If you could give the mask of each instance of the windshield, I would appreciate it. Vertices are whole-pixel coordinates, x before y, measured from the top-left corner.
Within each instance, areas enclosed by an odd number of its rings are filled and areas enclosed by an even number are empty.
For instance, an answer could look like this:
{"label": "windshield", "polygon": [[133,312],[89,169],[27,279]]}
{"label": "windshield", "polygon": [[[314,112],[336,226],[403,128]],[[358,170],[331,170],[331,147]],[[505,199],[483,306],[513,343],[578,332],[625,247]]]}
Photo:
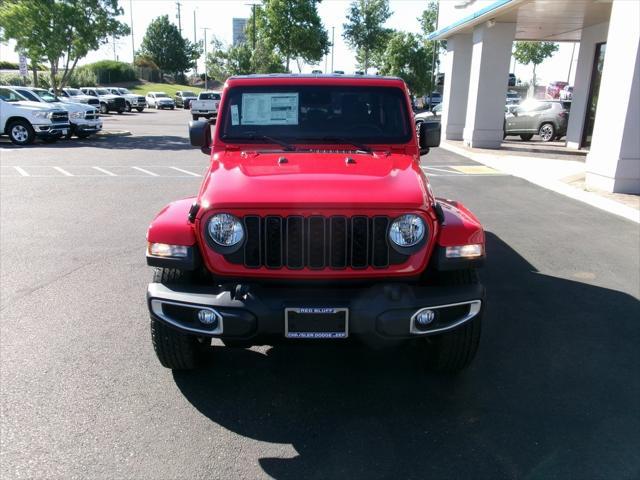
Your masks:
{"label": "windshield", "polygon": [[196,94],[194,92],[188,91],[184,91],[183,93],[182,91],[182,96],[185,97],[196,97]]}
{"label": "windshield", "polygon": [[110,93],[107,89],[101,88],[96,88],[95,90],[98,95],[109,95]]}
{"label": "windshield", "polygon": [[220,100],[220,94],[216,93],[208,92],[206,93],[200,93],[199,98],[199,100]]}
{"label": "windshield", "polygon": [[168,95],[164,93],[156,93],[155,96],[157,98],[168,98]]}
{"label": "windshield", "polygon": [[239,140],[244,142],[248,139],[259,141],[259,137],[268,136],[289,141],[316,142],[405,143],[411,139],[412,133],[404,92],[400,88],[379,87],[323,86],[299,86],[274,87],[240,87],[229,90],[224,111],[220,122],[222,138],[227,141]]}
{"label": "windshield", "polygon": [[64,90],[68,95],[73,96],[83,95],[83,94],[80,90],[71,88],[69,88]]}
{"label": "windshield", "polygon": [[45,90],[35,90],[34,93],[38,95],[41,99],[48,103],[56,102],[60,100],[54,95]]}
{"label": "windshield", "polygon": [[131,93],[128,89],[124,88],[120,88],[116,90],[121,94],[131,94]]}
{"label": "windshield", "polygon": [[28,90],[20,89],[15,90],[29,101],[34,101],[38,102],[40,101],[38,97],[32,92]]}

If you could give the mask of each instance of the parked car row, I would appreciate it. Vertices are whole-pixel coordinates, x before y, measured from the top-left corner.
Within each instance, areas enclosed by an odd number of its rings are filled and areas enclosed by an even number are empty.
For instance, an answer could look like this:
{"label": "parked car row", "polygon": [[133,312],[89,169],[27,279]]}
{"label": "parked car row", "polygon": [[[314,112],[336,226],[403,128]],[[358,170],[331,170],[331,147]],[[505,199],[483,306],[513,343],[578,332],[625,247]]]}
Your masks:
{"label": "parked car row", "polygon": [[37,137],[46,142],[53,142],[63,137],[70,138],[73,134],[83,139],[102,129],[102,121],[99,116],[96,106],[85,103],[66,102],[44,89],[25,87],[0,87],[0,134],[8,135],[12,143],[19,145],[27,145],[33,143]]}

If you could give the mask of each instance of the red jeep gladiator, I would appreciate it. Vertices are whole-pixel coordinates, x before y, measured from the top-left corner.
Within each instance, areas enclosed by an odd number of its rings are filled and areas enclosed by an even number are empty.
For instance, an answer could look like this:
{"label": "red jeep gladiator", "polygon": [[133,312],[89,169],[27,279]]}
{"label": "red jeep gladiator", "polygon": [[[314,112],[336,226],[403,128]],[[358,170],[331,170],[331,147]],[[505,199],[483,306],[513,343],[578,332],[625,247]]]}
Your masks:
{"label": "red jeep gladiator", "polygon": [[338,341],[359,340],[372,344],[415,343],[431,369],[454,372],[465,368],[475,356],[479,341],[484,292],[475,273],[484,260],[484,232],[478,220],[460,203],[435,197],[420,164],[420,155],[439,145],[440,124],[420,123],[416,132],[408,89],[401,79],[389,77],[312,75],[257,75],[228,78],[223,90],[217,122],[199,121],[190,122],[190,141],[210,157],[210,164],[197,196],[170,203],[156,216],[148,230],[147,264],[156,268],[147,293],[153,345],[161,364],[171,369],[194,369],[214,336],[228,346],[272,345],[282,341]]}

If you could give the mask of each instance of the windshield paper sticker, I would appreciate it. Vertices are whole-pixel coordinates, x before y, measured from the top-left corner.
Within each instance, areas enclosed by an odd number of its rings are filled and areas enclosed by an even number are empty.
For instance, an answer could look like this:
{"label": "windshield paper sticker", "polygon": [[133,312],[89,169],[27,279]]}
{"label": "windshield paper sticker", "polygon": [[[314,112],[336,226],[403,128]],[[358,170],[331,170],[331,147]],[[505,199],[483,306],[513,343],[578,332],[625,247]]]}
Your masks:
{"label": "windshield paper sticker", "polygon": [[[231,115],[232,125],[239,125],[239,121],[238,106],[236,105],[231,105]],[[217,101],[216,103],[216,108],[217,106]]]}
{"label": "windshield paper sticker", "polygon": [[294,93],[242,93],[242,125],[298,125],[298,92]]}

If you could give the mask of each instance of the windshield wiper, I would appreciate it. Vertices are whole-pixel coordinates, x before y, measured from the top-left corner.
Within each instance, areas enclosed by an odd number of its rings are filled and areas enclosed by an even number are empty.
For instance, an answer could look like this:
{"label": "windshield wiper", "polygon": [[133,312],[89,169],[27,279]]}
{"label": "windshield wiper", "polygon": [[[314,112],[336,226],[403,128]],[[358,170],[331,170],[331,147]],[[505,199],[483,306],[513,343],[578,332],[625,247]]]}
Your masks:
{"label": "windshield wiper", "polygon": [[371,154],[374,153],[372,149],[366,145],[343,137],[337,136],[327,136],[319,139],[325,141],[331,141],[341,143],[349,144],[356,147],[360,150]]}
{"label": "windshield wiper", "polygon": [[239,137],[231,137],[228,135],[223,135],[223,140],[227,139],[240,138],[252,140],[261,140],[282,146],[285,151],[294,151],[298,148],[282,140],[265,135],[259,134],[254,133],[256,132],[247,132]]}

